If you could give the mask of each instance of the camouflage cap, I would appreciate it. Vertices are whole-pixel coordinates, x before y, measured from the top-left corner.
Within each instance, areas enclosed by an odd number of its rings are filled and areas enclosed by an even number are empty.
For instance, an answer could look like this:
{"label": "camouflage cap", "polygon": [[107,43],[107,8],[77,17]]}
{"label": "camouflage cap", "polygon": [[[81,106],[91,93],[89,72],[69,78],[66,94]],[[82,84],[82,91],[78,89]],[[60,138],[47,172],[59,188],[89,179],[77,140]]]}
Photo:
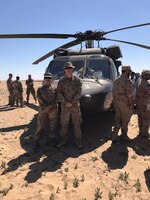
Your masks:
{"label": "camouflage cap", "polygon": [[44,74],[44,78],[52,78],[52,74],[48,72]]}
{"label": "camouflage cap", "polygon": [[66,62],[64,66],[64,69],[69,68],[75,68],[75,66],[73,66],[71,62]]}
{"label": "camouflage cap", "polygon": [[150,75],[150,70],[143,70],[142,72],[142,76],[146,75]]}
{"label": "camouflage cap", "polygon": [[126,71],[124,70],[130,70],[131,72],[131,67],[126,65],[124,66],[122,66],[122,70]]}

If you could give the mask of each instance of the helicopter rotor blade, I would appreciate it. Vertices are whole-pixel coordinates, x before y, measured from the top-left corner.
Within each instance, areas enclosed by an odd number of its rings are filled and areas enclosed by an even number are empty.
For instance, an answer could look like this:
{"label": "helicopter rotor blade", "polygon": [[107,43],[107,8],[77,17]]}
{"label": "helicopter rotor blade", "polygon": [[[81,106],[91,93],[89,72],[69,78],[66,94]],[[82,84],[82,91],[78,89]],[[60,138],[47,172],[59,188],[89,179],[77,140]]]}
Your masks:
{"label": "helicopter rotor blade", "polygon": [[61,48],[66,48],[64,49],[69,48],[73,46],[77,45],[81,43],[82,42],[77,39],[76,40],[72,41],[61,46],[57,48],[46,54],[37,60],[32,63],[33,64],[37,64],[42,61],[53,55],[55,51]]}
{"label": "helicopter rotor blade", "polygon": [[111,39],[107,38],[103,38],[103,40],[107,40],[112,41],[119,42],[132,45],[136,46],[150,50],[150,46],[148,46],[141,44],[130,42],[121,40]]}
{"label": "helicopter rotor blade", "polygon": [[0,34],[0,39],[12,39],[27,38],[55,38],[66,39],[72,37],[74,37],[75,39],[76,35],[74,34],[48,34],[44,33],[46,34]]}
{"label": "helicopter rotor blade", "polygon": [[150,25],[150,23],[143,23],[145,24],[140,24],[126,27],[112,30],[111,31],[103,32],[102,35],[106,35],[106,34],[119,31],[127,29],[136,28],[137,27]]}

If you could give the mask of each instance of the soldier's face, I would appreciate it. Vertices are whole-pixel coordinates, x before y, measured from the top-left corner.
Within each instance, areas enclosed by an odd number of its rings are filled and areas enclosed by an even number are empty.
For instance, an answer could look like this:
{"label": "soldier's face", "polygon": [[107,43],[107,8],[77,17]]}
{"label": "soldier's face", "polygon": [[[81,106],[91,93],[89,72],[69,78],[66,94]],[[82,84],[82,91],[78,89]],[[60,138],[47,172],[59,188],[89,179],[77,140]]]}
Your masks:
{"label": "soldier's face", "polygon": [[51,85],[52,79],[48,77],[47,77],[43,79],[45,80],[44,81],[46,85]]}
{"label": "soldier's face", "polygon": [[68,77],[72,77],[73,72],[73,68],[66,68],[65,71],[66,76]]}

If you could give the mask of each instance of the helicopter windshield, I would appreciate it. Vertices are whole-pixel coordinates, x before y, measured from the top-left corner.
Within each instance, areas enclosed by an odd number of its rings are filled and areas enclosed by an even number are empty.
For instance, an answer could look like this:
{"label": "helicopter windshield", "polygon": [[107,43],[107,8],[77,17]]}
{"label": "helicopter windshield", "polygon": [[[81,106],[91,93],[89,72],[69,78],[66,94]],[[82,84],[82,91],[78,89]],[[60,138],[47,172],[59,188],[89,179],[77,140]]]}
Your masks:
{"label": "helicopter windshield", "polygon": [[[101,78],[101,79],[105,78],[110,79],[111,75],[110,71],[110,64],[108,60],[109,59],[91,58],[90,57],[86,59],[80,59],[80,61],[78,57],[78,60],[74,59],[75,60],[71,60],[72,63],[75,67],[73,72],[73,76],[74,75],[80,78],[90,78],[94,79]],[[60,79],[63,75],[64,77],[64,70],[63,68],[65,64],[66,60],[58,60],[54,59],[50,64],[48,68],[48,71],[52,73],[53,77],[53,79]]]}
{"label": "helicopter windshield", "polygon": [[[56,60],[52,62],[49,69],[47,70],[52,73],[53,77],[53,79],[60,79],[63,75],[64,77],[64,70],[63,68],[66,62],[66,59],[65,61],[63,60],[57,60],[56,62]],[[75,60],[77,61],[72,61],[72,63],[75,67],[73,73],[76,76],[81,77],[79,78],[83,77],[83,73],[84,61],[82,60]]]}
{"label": "helicopter windshield", "polygon": [[86,69],[85,73],[85,77],[97,79],[98,78],[105,78],[110,79],[110,65],[108,61],[109,60],[103,59],[91,59],[93,60],[88,60]]}

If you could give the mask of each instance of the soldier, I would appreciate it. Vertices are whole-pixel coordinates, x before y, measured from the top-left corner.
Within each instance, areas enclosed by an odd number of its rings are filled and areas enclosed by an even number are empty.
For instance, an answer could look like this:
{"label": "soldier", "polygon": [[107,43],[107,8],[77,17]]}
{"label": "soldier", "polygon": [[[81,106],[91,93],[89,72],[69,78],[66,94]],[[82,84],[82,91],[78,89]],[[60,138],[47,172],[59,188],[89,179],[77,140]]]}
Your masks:
{"label": "soldier", "polygon": [[113,131],[112,139],[113,141],[117,141],[118,139],[118,134],[120,127],[121,129],[121,139],[125,140],[129,140],[128,135],[127,137],[128,128],[128,124],[130,120],[132,113],[132,105],[133,105],[132,101],[132,96],[133,92],[132,85],[131,81],[129,79],[129,75],[131,70],[130,66],[122,66],[122,75],[115,80],[113,87],[113,104],[115,112],[115,125]]}
{"label": "soldier", "polygon": [[142,75],[142,78],[141,83],[137,89],[136,97],[136,101],[138,117],[138,118],[139,136],[144,137],[150,138],[149,137],[149,132],[148,134],[150,122],[150,70],[144,70],[141,75]]}
{"label": "soldier", "polygon": [[12,106],[13,107],[15,102],[14,89],[13,82],[12,78],[13,76],[10,72],[9,77],[7,80],[7,86],[9,94],[8,101],[8,105]]}
{"label": "soldier", "polygon": [[59,80],[57,89],[58,93],[58,98],[60,103],[61,109],[60,124],[61,122],[61,140],[57,147],[60,147],[66,144],[67,140],[67,134],[69,122],[71,117],[73,124],[75,137],[76,139],[76,144],[78,148],[82,148],[81,137],[81,121],[82,121],[81,117],[81,113],[80,109],[79,100],[80,98],[82,85],[80,79],[74,76],[73,75],[73,71],[74,67],[71,62],[66,62],[65,67],[64,65],[65,76],[63,77]]}
{"label": "soldier", "polygon": [[29,103],[29,99],[30,93],[31,93],[35,101],[36,104],[36,99],[34,85],[34,81],[29,73],[28,78],[26,81],[27,88],[26,91],[27,99],[26,97],[27,103]]}
{"label": "soldier", "polygon": [[38,123],[38,127],[36,132],[35,135],[36,142],[35,147],[39,147],[39,143],[40,139],[41,138],[43,133],[43,129],[44,129],[46,124],[49,123],[50,128],[50,132],[49,137],[50,135],[51,142],[55,142],[55,138],[56,134],[55,133],[57,125],[57,118],[58,113],[57,104],[57,96],[56,89],[53,88],[51,84],[52,82],[52,74],[50,73],[45,73],[44,76],[44,83],[37,91],[37,96],[39,104]]}
{"label": "soldier", "polygon": [[23,107],[23,90],[22,83],[19,81],[20,77],[18,76],[16,76],[16,79],[13,83],[14,87],[14,91],[16,104],[17,108],[18,107],[20,103],[20,107]]}

